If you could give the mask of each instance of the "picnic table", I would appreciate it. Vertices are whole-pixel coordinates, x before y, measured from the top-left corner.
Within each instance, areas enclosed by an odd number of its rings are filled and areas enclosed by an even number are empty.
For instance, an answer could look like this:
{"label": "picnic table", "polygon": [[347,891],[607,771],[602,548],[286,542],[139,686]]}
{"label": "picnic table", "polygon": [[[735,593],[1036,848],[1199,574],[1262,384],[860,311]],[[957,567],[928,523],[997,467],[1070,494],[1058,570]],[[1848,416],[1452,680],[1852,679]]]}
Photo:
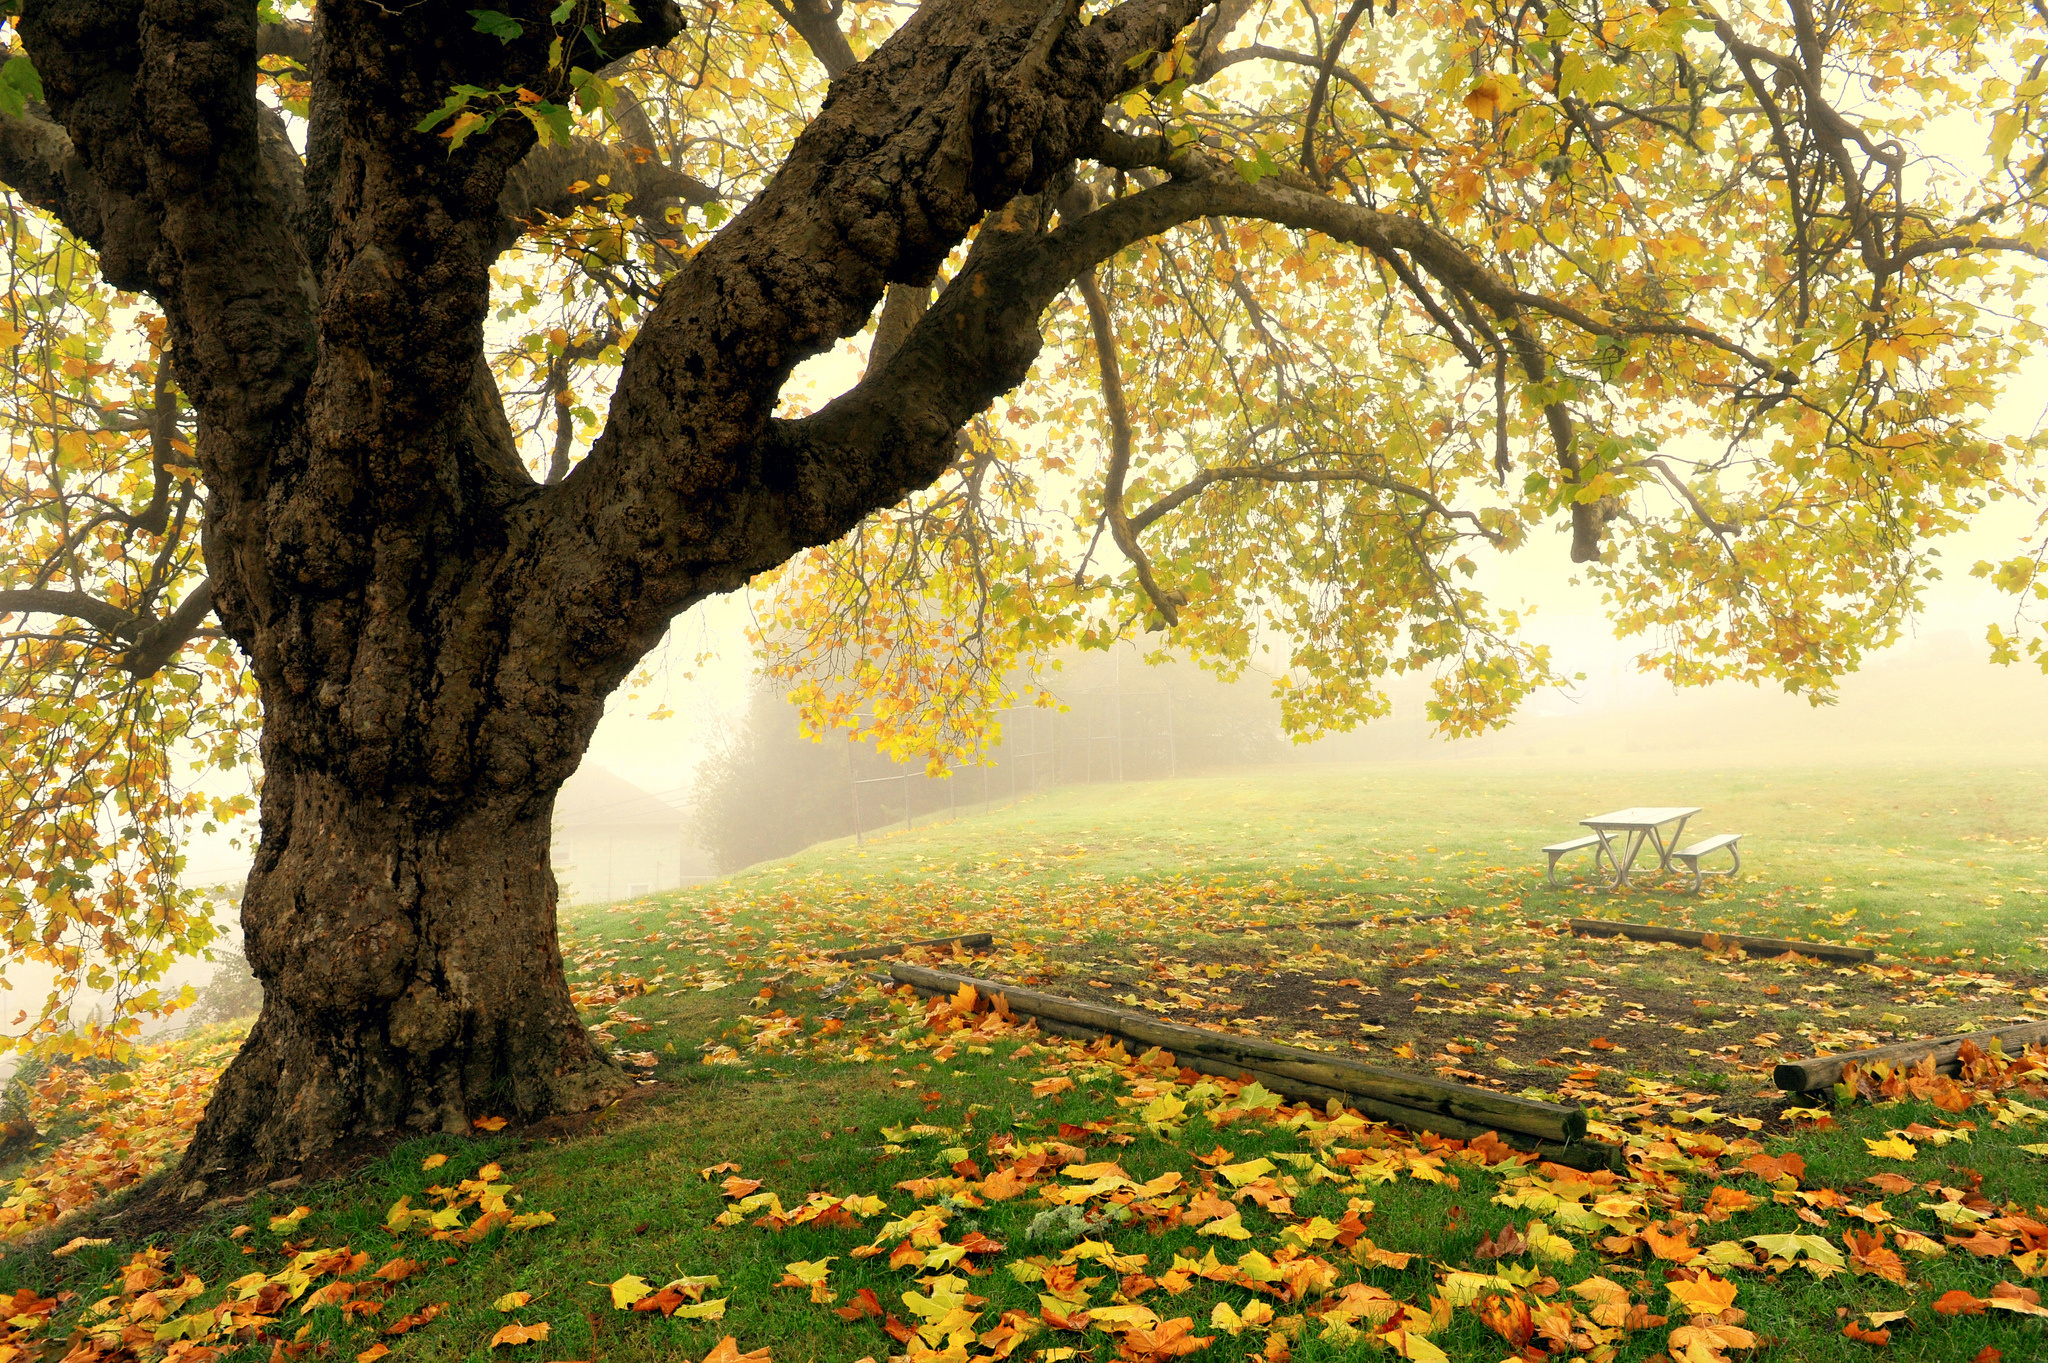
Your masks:
{"label": "picnic table", "polygon": [[[1662,871],[1668,872],[1686,821],[1702,807],[1631,807],[1581,820],[1581,824],[1599,837],[1602,851],[1616,874],[1613,883],[1617,888],[1626,885],[1634,862],[1646,844],[1654,847]],[[1667,838],[1663,831],[1665,825],[1675,825]],[[1622,847],[1617,851],[1615,835],[1621,835]]]}

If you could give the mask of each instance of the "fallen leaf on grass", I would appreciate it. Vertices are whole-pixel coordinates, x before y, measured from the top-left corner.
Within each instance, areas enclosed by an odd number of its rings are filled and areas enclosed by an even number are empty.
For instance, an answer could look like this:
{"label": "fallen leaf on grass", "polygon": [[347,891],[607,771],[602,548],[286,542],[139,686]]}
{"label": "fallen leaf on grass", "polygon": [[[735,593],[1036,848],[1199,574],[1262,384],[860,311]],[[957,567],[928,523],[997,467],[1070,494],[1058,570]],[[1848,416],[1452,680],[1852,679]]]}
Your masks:
{"label": "fallen leaf on grass", "polygon": [[1852,1340],[1879,1347],[1888,1346],[1891,1340],[1891,1333],[1888,1329],[1866,1330],[1853,1321],[1849,1321],[1843,1327],[1842,1334]]}
{"label": "fallen leaf on grass", "polygon": [[1940,1314],[1954,1317],[1968,1315],[1975,1316],[1985,1314],[1985,1304],[1971,1293],[1961,1290],[1950,1290],[1932,1303],[1933,1310]]}
{"label": "fallen leaf on grass", "polygon": [[1873,1274],[1903,1287],[1908,1281],[1904,1265],[1897,1253],[1886,1247],[1884,1233],[1881,1229],[1864,1236],[1852,1229],[1845,1232],[1845,1242],[1849,1249],[1850,1269],[1857,1274]]}
{"label": "fallen leaf on grass", "polygon": [[1511,1223],[1501,1228],[1497,1238],[1492,1236],[1483,1237],[1474,1252],[1477,1258],[1483,1261],[1489,1261],[1518,1256],[1527,1250],[1527,1241]]}
{"label": "fallen leaf on grass", "polygon": [[1694,1315],[1718,1315],[1734,1303],[1737,1288],[1734,1283],[1703,1272],[1692,1280],[1674,1279],[1666,1283],[1666,1290]]}
{"label": "fallen leaf on grass", "polygon": [[1119,1338],[1119,1357],[1134,1360],[1149,1360],[1176,1357],[1204,1348],[1213,1342],[1215,1336],[1197,1336],[1192,1334],[1193,1322],[1191,1317],[1182,1317],[1162,1322],[1155,1327],[1130,1329]]}
{"label": "fallen leaf on grass", "polygon": [[303,1205],[294,1208],[292,1212],[271,1218],[269,1222],[269,1229],[275,1233],[285,1233],[293,1230],[311,1214],[311,1208]]}
{"label": "fallen leaf on grass", "polygon": [[1966,1237],[1948,1235],[1943,1237],[1946,1243],[1959,1247],[1978,1257],[1989,1258],[2000,1258],[2010,1252],[2013,1244],[2011,1238],[1993,1235],[1981,1229]]}
{"label": "fallen leaf on grass", "polygon": [[675,1318],[688,1319],[718,1320],[723,1318],[728,1298],[721,1298],[694,1304],[678,1307],[671,1313]]}
{"label": "fallen leaf on grass", "polygon": [[[474,1128],[488,1132],[495,1132],[504,1128],[507,1124],[508,1119],[497,1116],[488,1116],[473,1120],[471,1124]],[[545,1339],[544,1333],[537,1338]]]}
{"label": "fallen leaf on grass", "polygon": [[1909,1161],[1917,1157],[1917,1147],[1902,1137],[1892,1135],[1882,1140],[1864,1139],[1868,1152],[1872,1157]]}
{"label": "fallen leaf on grass", "polygon": [[1210,1235],[1229,1238],[1235,1240],[1243,1240],[1251,1238],[1251,1233],[1242,1226],[1241,1212],[1233,1211],[1227,1216],[1198,1227],[1197,1231],[1198,1235]]}
{"label": "fallen leaf on grass", "polygon": [[726,1335],[706,1356],[702,1363],[770,1363],[771,1357],[770,1350],[766,1348],[743,1354],[738,1350],[736,1339]]}
{"label": "fallen leaf on grass", "polygon": [[835,1308],[835,1314],[850,1322],[855,1322],[867,1317],[881,1317],[884,1313],[875,1292],[869,1288],[861,1288],[856,1292],[849,1306]]}
{"label": "fallen leaf on grass", "polygon": [[590,1285],[604,1286],[609,1289],[615,1309],[626,1309],[653,1290],[649,1284],[639,1276],[628,1274],[610,1283],[591,1283]]}
{"label": "fallen leaf on grass", "polygon": [[389,1353],[390,1349],[380,1342],[375,1344],[370,1349],[357,1353],[357,1363],[374,1363]]}
{"label": "fallen leaf on grass", "polygon": [[112,1242],[107,1238],[90,1238],[79,1235],[51,1252],[52,1257],[61,1258],[70,1256],[85,1248],[103,1246]]}
{"label": "fallen leaf on grass", "polygon": [[384,1332],[387,1336],[392,1336],[404,1334],[439,1317],[449,1309],[449,1303],[442,1302],[426,1306],[392,1323]]}
{"label": "fallen leaf on grass", "polygon": [[500,1312],[508,1312],[528,1304],[532,1299],[531,1293],[521,1291],[515,1291],[499,1297],[493,1304],[493,1308]]}
{"label": "fallen leaf on grass", "polygon": [[492,1337],[487,1347],[515,1346],[533,1342],[542,1342],[548,1338],[551,1327],[548,1322],[538,1322],[530,1325],[514,1323],[503,1326]]}
{"label": "fallen leaf on grass", "polygon": [[425,1157],[420,1166],[423,1171],[429,1171],[437,1168],[446,1163],[449,1157],[442,1153],[436,1153]]}

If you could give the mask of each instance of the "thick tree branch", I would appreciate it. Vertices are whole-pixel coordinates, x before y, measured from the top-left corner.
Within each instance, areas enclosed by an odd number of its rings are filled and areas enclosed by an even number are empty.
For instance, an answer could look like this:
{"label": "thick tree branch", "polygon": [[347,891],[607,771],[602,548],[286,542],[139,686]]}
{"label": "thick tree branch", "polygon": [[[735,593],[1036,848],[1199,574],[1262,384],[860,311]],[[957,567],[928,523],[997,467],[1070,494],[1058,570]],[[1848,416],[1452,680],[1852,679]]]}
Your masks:
{"label": "thick tree branch", "polygon": [[213,606],[210,584],[202,581],[172,613],[160,619],[125,609],[85,592],[54,589],[22,589],[0,592],[0,616],[51,614],[81,620],[109,640],[126,645],[117,655],[118,666],[138,677],[150,676],[170,662],[185,645],[202,630]]}
{"label": "thick tree branch", "polygon": [[69,617],[82,620],[104,634],[123,640],[133,639],[142,624],[133,613],[87,593],[57,589],[18,589],[0,592],[0,616],[16,614],[45,614]]}
{"label": "thick tree branch", "polygon": [[699,207],[719,200],[718,191],[693,176],[668,168],[647,149],[610,145],[591,138],[577,138],[568,143],[532,148],[508,174],[498,200],[501,215],[495,245],[499,252],[510,247],[540,216],[565,217],[587,204],[603,204],[613,195],[626,195],[625,211],[640,218],[644,229],[657,238],[668,232],[663,207],[674,202]]}
{"label": "thick tree branch", "polygon": [[213,596],[210,582],[201,581],[169,615],[141,626],[134,634],[134,644],[121,659],[121,666],[138,677],[151,675],[167,664],[193,638],[199,634],[213,608]]}
{"label": "thick tree branch", "polygon": [[1206,6],[1206,0],[1128,0],[1079,25],[1069,6],[998,0],[982,5],[925,5],[869,57],[840,77],[769,187],[672,277],[626,358],[606,426],[586,460],[545,500],[551,518],[543,534],[579,567],[533,610],[565,625],[571,657],[607,676],[654,641],[675,611],[809,545],[834,538],[868,510],[928,481],[949,462],[958,421],[922,428],[915,450],[873,458],[865,445],[849,445],[835,458],[796,453],[774,431],[772,407],[792,366],[864,326],[890,284],[928,285],[949,252],[984,215],[1023,194],[1035,195],[1084,151],[1104,107],[1141,78],[1130,59],[1166,47]]}
{"label": "thick tree branch", "polygon": [[286,20],[281,22],[261,24],[258,30],[258,55],[264,57],[282,57],[308,69],[313,65],[313,24],[305,21]]}
{"label": "thick tree branch", "polygon": [[[1764,375],[1776,368],[1735,343],[1686,321],[1600,319],[1520,287],[1490,270],[1443,230],[1413,217],[1374,210],[1289,187],[1270,176],[1251,186],[1237,175],[1193,162],[1183,178],[1118,200],[1043,235],[983,233],[982,242],[998,242],[956,275],[919,329],[890,363],[814,416],[780,427],[789,470],[776,481],[820,503],[779,507],[786,524],[854,523],[853,504],[885,505],[944,469],[943,440],[989,401],[1022,379],[1039,347],[1038,318],[1055,295],[1130,243],[1204,216],[1253,218],[1320,233],[1390,260],[1406,257],[1448,288],[1495,315],[1531,382],[1543,383],[1548,363],[1526,316],[1538,310],[1592,335],[1637,334],[1693,339],[1743,357]],[[1560,464],[1571,481],[1580,473],[1571,416],[1561,403],[1549,403],[1544,413]],[[1597,558],[1605,508],[1591,503],[1573,505],[1575,559]],[[875,481],[864,487],[848,486],[847,470],[871,468]],[[835,512],[821,502],[826,495],[851,497]]]}
{"label": "thick tree branch", "polygon": [[769,0],[770,5],[804,40],[826,71],[829,78],[837,80],[856,64],[857,58],[837,21],[835,7],[828,6],[823,0]]}

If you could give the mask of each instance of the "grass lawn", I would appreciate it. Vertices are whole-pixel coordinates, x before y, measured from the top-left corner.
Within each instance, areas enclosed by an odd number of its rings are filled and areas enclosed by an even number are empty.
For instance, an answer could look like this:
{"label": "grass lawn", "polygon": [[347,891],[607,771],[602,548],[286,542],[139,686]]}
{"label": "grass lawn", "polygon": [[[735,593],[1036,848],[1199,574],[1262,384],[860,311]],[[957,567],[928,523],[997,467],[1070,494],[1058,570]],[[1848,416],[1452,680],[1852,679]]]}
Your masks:
{"label": "grass lawn", "polygon": [[[564,946],[592,1021],[653,1078],[644,1094],[569,1139],[519,1132],[414,1141],[338,1183],[210,1206],[142,1261],[119,1219],[83,1217],[19,1238],[0,1264],[0,1289],[18,1293],[3,1348],[270,1358],[274,1346],[376,1358],[706,1358],[726,1336],[783,1360],[1333,1358],[1377,1345],[1407,1358],[1824,1359],[2048,1358],[2033,1290],[2048,1270],[2048,1086],[2027,1061],[1827,1110],[1759,1082],[1779,1053],[1985,1025],[2039,1009],[2047,797],[2035,775],[2012,769],[1573,775],[1377,768],[1269,770],[1216,779],[1066,790],[862,847],[828,846],[707,888],[565,917]],[[1136,1056],[1038,1036],[883,989],[820,951],[978,927],[996,932],[999,951],[962,968],[1310,1046],[1585,1103],[1631,1155],[1627,1174],[1588,1176],[1297,1109]],[[1696,830],[1745,832],[1745,877],[1700,899],[1655,885],[1622,893],[1542,888],[1540,847],[1606,807],[1681,802],[1706,806]],[[191,1053],[157,1058],[125,1093],[81,1092],[72,1113],[101,1117],[99,1145],[27,1171],[11,1205],[33,1231],[38,1192],[56,1202],[122,1179],[121,1160],[190,1119]],[[1555,924],[1577,914],[1874,944],[1875,967],[1756,961],[1561,935]],[[1317,930],[1303,924],[1333,916],[1381,916],[1379,929]],[[546,1338],[490,1346],[503,1327],[546,1324]],[[49,1253],[76,1235],[108,1243]]]}

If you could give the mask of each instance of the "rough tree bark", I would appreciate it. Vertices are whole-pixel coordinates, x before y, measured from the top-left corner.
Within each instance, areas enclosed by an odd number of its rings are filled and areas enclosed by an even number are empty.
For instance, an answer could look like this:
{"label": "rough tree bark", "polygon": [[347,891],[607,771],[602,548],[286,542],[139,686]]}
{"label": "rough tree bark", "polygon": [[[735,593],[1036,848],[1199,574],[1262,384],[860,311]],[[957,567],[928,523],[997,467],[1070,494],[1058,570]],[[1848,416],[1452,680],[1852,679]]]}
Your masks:
{"label": "rough tree bark", "polygon": [[[0,176],[92,244],[111,283],[151,295],[167,314],[177,379],[194,404],[208,499],[204,537],[214,609],[259,676],[265,707],[261,839],[243,907],[248,956],[266,991],[261,1019],[212,1100],[180,1175],[192,1196],[284,1170],[358,1136],[466,1127],[488,1111],[530,1118],[602,1102],[629,1082],[579,1026],[559,956],[547,841],[552,803],[616,686],[679,610],[844,529],[940,472],[965,416],[1021,377],[1037,347],[1036,314],[1065,280],[983,290],[970,309],[937,307],[870,383],[895,390],[887,405],[865,390],[806,423],[770,419],[792,366],[863,325],[892,281],[926,289],[945,255],[989,210],[1038,191],[1085,149],[1103,106],[1133,79],[1127,58],[1164,44],[1201,9],[1198,0],[1135,0],[1083,27],[1069,8],[979,0],[929,5],[866,63],[838,72],[830,98],[772,186],[673,278],[628,356],[608,426],[575,475],[544,487],[523,470],[482,353],[491,259],[508,241],[499,199],[534,141],[525,120],[508,117],[458,150],[414,128],[457,85],[520,85],[567,99],[546,59],[550,4],[508,7],[534,37],[508,44],[476,31],[462,4],[322,3],[308,47],[313,97],[303,165],[255,99],[258,19],[248,0],[29,0],[21,25],[48,99],[0,137]],[[675,35],[677,11],[647,8],[644,23],[603,34],[609,59]]]}

